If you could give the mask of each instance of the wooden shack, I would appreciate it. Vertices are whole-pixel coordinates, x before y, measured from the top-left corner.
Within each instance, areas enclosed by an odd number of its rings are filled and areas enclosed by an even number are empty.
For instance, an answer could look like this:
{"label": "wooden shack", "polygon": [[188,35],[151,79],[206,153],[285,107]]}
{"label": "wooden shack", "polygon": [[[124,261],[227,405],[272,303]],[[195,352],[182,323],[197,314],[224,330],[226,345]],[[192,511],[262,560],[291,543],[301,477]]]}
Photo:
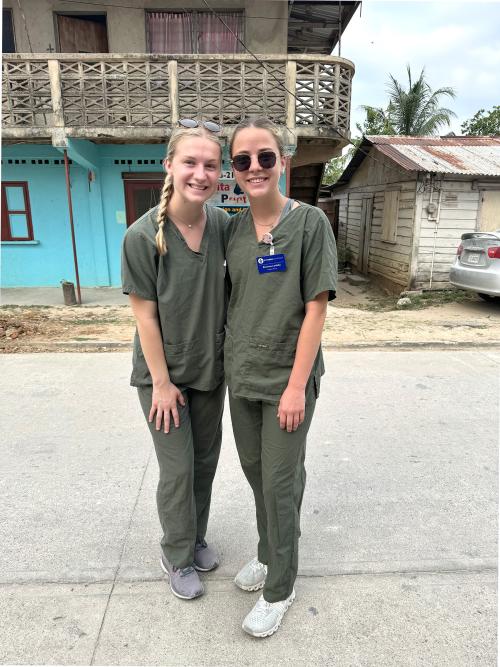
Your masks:
{"label": "wooden shack", "polygon": [[500,137],[440,137],[366,136],[338,181],[329,189],[338,222],[338,242],[340,253],[351,257],[351,265],[361,273],[373,275],[392,290],[449,287],[448,276],[462,233],[471,231],[500,229]]}

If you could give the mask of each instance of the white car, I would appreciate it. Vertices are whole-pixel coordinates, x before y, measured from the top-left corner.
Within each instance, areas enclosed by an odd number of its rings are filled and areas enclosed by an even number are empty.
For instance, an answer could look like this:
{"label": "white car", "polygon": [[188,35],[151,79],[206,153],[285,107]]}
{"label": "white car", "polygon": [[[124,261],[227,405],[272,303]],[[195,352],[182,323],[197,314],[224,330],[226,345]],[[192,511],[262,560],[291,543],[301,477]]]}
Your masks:
{"label": "white car", "polygon": [[474,232],[462,234],[461,242],[458,247],[455,261],[450,270],[450,281],[455,287],[476,292],[482,299],[489,300],[500,297],[500,229],[493,232]]}

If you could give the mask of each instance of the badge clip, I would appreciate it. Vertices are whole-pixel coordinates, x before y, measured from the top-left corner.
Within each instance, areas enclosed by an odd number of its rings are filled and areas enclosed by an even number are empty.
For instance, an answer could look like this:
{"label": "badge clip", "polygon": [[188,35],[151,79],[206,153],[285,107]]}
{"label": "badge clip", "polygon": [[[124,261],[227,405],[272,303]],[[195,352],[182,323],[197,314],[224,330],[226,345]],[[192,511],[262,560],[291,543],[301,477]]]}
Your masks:
{"label": "badge clip", "polygon": [[262,242],[268,245],[270,245],[270,255],[274,255],[275,254],[275,250],[273,242],[273,237],[271,233],[270,232],[266,232],[263,236],[262,238]]}

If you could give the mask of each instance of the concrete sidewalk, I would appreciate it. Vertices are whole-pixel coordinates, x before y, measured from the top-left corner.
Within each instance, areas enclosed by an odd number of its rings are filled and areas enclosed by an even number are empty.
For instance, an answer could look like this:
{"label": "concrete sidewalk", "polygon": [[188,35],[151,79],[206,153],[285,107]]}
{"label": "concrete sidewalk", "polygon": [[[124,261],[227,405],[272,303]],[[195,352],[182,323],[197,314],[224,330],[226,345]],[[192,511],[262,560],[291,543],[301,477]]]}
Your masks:
{"label": "concrete sidewalk", "polygon": [[[64,300],[62,287],[21,287],[17,288],[0,288],[0,306],[14,305],[25,306],[64,306]],[[97,287],[93,288],[81,288],[82,306],[104,306],[129,305],[128,296],[122,293],[121,287]],[[347,294],[352,297],[351,292],[356,289],[349,285],[350,292],[346,292],[344,284],[340,283],[337,292],[340,299]]]}
{"label": "concrete sidewalk", "polygon": [[278,633],[267,640],[253,640],[241,631],[241,621],[258,596],[235,588],[231,580],[239,567],[255,553],[256,533],[251,494],[237,462],[228,411],[225,416],[223,451],[216,479],[208,538],[221,551],[220,569],[203,577],[207,595],[190,603],[173,598],[158,565],[159,528],[155,508],[156,462],[134,390],[129,387],[130,353],[9,355],[0,359],[4,390],[0,410],[4,433],[0,505],[0,663],[13,664],[190,665],[321,665],[381,667],[492,667],[496,654],[497,461],[499,352],[326,352],[327,373],[309,439],[297,598]]}
{"label": "concrete sidewalk", "polygon": [[[58,287],[37,287],[35,288],[4,288],[0,289],[0,306],[10,305],[29,306],[64,306],[64,301],[62,288]],[[128,297],[122,293],[121,288],[102,287],[100,288],[81,288],[82,306],[99,306],[128,305]]]}

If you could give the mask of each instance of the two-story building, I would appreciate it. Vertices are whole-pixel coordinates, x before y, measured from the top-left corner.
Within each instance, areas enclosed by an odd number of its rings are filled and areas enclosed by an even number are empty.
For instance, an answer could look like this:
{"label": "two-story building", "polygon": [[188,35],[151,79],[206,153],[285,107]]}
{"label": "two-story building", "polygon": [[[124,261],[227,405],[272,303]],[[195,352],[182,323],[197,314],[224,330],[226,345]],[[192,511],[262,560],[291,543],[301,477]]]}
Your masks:
{"label": "two-story building", "polygon": [[[62,0],[4,0],[3,9],[2,285],[7,286],[52,286],[75,278],[75,255],[82,286],[116,286],[120,284],[120,245],[126,227],[157,202],[164,177],[162,163],[170,130],[183,118],[214,120],[222,126],[222,141],[226,141],[237,122],[250,115],[267,115],[285,130],[291,156],[281,187],[292,196],[315,204],[325,161],[341,153],[349,137],[351,84],[355,66],[348,60],[329,54],[340,47],[341,36],[360,2],[273,0],[219,0],[214,12],[206,0],[185,0],[182,5],[164,0],[94,1],[90,3]],[[236,190],[226,150],[224,168],[216,204],[230,208],[246,205],[245,198]]]}

